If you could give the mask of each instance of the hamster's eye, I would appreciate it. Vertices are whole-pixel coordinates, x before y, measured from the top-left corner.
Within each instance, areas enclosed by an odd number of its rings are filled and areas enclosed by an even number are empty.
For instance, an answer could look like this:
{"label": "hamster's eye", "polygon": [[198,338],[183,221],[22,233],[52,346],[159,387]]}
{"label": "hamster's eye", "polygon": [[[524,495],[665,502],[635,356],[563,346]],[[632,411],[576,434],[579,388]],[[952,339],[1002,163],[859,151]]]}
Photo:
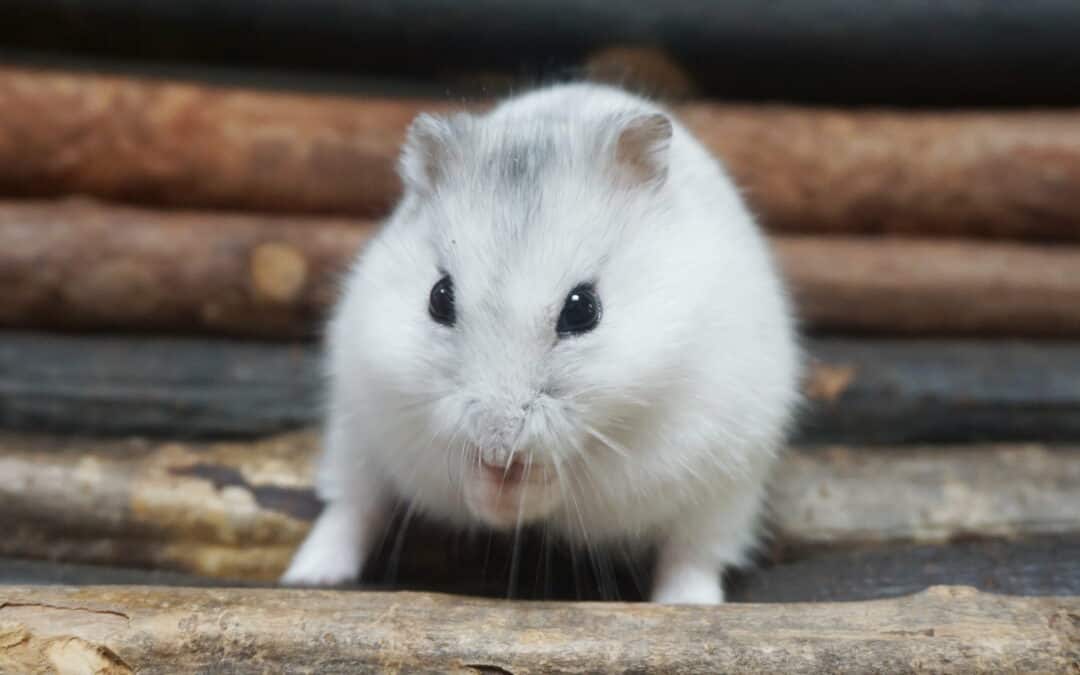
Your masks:
{"label": "hamster's eye", "polygon": [[455,312],[453,283],[450,275],[445,275],[431,289],[429,300],[429,313],[436,322],[448,326],[453,326],[456,316]]}
{"label": "hamster's eye", "polygon": [[594,288],[591,284],[581,284],[573,289],[567,297],[557,323],[557,333],[561,337],[583,334],[595,328],[599,322],[601,311],[601,305]]}

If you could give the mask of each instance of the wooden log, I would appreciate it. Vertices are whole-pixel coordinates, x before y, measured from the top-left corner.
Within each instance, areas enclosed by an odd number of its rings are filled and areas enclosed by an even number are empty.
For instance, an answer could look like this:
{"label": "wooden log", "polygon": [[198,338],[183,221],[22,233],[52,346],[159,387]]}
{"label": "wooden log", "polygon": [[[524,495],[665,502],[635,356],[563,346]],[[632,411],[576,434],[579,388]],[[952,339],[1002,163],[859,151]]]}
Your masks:
{"label": "wooden log", "polygon": [[[374,228],[368,221],[168,212],[102,205],[80,200],[0,203],[0,280],[9,296],[0,308],[0,326],[24,328],[137,330],[217,333],[272,338],[315,336],[345,268]],[[773,241],[782,269],[791,280],[800,315],[810,330],[920,335],[1080,336],[1080,247],[993,242],[863,238],[778,236]]]}
{"label": "wooden log", "polygon": [[[275,579],[321,507],[310,490],[311,462],[317,446],[312,434],[301,433],[253,443],[199,443],[87,440],[6,434],[0,437],[0,509],[7,517],[7,534],[0,542],[0,555],[153,567],[227,578]],[[1080,533],[1080,449],[1033,445],[900,448],[835,448],[791,453],[777,474],[772,494],[772,529],[776,542],[775,556],[785,559],[822,548],[941,542],[958,537],[1012,537]],[[399,518],[385,535],[367,580],[421,585],[459,583],[484,586],[488,572],[504,584],[515,545],[527,562],[523,577],[541,578],[551,570],[539,533],[528,533],[529,540],[452,532],[420,516]],[[609,583],[607,562],[584,585]],[[567,552],[557,548],[553,552],[565,561]]]}
{"label": "wooden log", "polygon": [[[445,101],[374,98],[355,99],[275,93],[0,67],[0,191],[10,195],[35,196],[83,193],[101,197],[180,206],[331,212],[368,216],[385,213],[400,189],[393,167],[406,125],[417,112],[460,107]],[[1080,239],[1080,112],[1072,110],[902,112],[692,103],[674,109],[727,164],[767,228],[789,232],[889,233]]]}
{"label": "wooden log", "polygon": [[74,664],[93,664],[102,673],[221,672],[370,672],[390,670],[452,672],[784,672],[788,673],[831,672],[1069,672],[1080,659],[1080,635],[1076,621],[1080,598],[1017,598],[984,594],[965,587],[937,587],[908,598],[852,603],[700,607],[590,603],[513,603],[428,594],[246,589],[198,589],[138,587],[11,587],[0,590],[0,669],[15,672],[47,672]]}
{"label": "wooden log", "polygon": [[[167,337],[68,336],[40,333],[0,332],[0,425],[7,429],[118,436],[135,434],[184,439],[260,436],[319,423],[321,417],[318,348],[310,344],[279,344]],[[809,400],[796,429],[799,443],[958,443],[1004,441],[1080,441],[1080,345],[1062,342],[970,341],[895,341],[828,338],[807,341],[812,367],[805,386]]]}
{"label": "wooden log", "polygon": [[1074,83],[1080,57],[1075,38],[1080,28],[1080,11],[1072,0],[1041,0],[1022,3],[965,1],[876,3],[872,8],[846,0],[761,3],[747,0],[703,4],[692,0],[669,1],[629,0],[616,5],[576,0],[522,0],[508,4],[476,1],[399,0],[393,3],[316,0],[300,3],[221,0],[189,12],[136,0],[8,0],[0,40],[5,46],[63,55],[80,64],[90,56],[128,57],[139,61],[284,68],[317,77],[332,72],[363,76],[397,74],[440,79],[451,86],[468,74],[499,82],[544,81],[593,61],[595,53],[626,46],[663,52],[710,94],[730,99],[807,100],[864,104],[880,100],[902,105],[977,103],[1042,104],[1080,101]]}
{"label": "wooden log", "polygon": [[264,337],[314,336],[347,264],[373,227],[367,223],[338,219],[171,212],[104,206],[81,200],[68,200],[55,203],[9,203],[0,208],[0,284],[9,290],[8,300],[0,306],[0,325],[74,329],[112,328],[126,330],[220,333]]}
{"label": "wooden log", "polygon": [[1069,247],[1024,245],[1008,243],[901,239],[784,237],[775,241],[784,271],[792,282],[798,310],[814,330],[920,335],[933,334],[1060,336],[1080,334],[1080,251]]}

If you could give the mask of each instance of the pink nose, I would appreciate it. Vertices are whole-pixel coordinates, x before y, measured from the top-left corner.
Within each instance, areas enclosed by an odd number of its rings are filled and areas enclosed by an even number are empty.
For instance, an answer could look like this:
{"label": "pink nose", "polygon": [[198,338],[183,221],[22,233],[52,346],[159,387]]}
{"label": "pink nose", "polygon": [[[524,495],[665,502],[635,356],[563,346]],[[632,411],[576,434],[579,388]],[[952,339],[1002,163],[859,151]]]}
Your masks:
{"label": "pink nose", "polygon": [[526,471],[526,466],[524,462],[514,460],[508,465],[499,465],[481,461],[482,467],[487,475],[490,479],[502,482],[513,483],[519,482],[524,479]]}

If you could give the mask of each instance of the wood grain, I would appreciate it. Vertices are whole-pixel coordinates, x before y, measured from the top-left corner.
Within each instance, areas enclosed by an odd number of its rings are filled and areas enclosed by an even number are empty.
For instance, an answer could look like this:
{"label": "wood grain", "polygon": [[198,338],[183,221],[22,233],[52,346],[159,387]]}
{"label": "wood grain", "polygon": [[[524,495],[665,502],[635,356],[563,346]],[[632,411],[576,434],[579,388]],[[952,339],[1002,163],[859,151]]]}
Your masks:
{"label": "wood grain", "polygon": [[966,673],[975,671],[1068,672],[1078,661],[1080,598],[1015,598],[984,594],[965,587],[935,587],[911,597],[855,603],[689,607],[595,603],[511,603],[433,594],[244,589],[153,588],[137,587],[9,587],[0,589],[0,671],[49,672],[61,658],[98,664],[99,673],[263,672],[270,663],[275,672],[382,672],[388,670],[456,672],[721,672],[913,672]]}

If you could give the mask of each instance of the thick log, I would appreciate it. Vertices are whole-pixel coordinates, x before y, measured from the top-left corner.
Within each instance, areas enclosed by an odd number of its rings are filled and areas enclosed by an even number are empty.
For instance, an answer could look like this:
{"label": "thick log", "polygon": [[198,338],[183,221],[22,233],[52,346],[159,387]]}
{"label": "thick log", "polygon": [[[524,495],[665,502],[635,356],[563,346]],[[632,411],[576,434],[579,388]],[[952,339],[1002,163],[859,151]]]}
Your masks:
{"label": "thick log", "polygon": [[388,670],[452,672],[809,672],[1069,672],[1080,657],[1079,598],[1014,598],[980,593],[968,587],[936,587],[907,598],[852,603],[700,607],[590,603],[514,603],[428,594],[245,589],[198,589],[138,587],[12,587],[0,589],[0,671],[37,673],[80,662],[111,674],[215,671],[221,673],[274,672],[382,672]]}
{"label": "thick log", "polygon": [[220,0],[183,11],[165,4],[133,0],[6,0],[0,40],[4,45],[66,53],[76,63],[94,55],[155,61],[279,67],[319,76],[329,72],[366,76],[394,74],[440,78],[452,84],[468,73],[499,83],[550,78],[593,62],[597,54],[623,47],[654,50],[680,65],[687,77],[712,94],[728,98],[798,99],[852,103],[886,101],[897,104],[1044,103],[1080,100],[1073,84],[1080,65],[1075,36],[1080,29],[1080,11],[1072,0],[1030,0],[1020,3],[961,0],[864,4],[847,0],[761,2],[734,0],[719,3],[631,0],[616,5],[578,0],[523,0],[507,3],[462,0],[451,5],[435,0],[380,2]]}
{"label": "thick log", "polygon": [[[82,200],[0,203],[0,279],[9,297],[0,309],[0,325],[20,328],[105,329],[219,333],[270,338],[315,336],[347,265],[374,228],[368,221],[172,212],[102,205]],[[958,240],[778,236],[773,241],[780,265],[791,281],[800,316],[810,330],[926,335],[1080,336],[1080,247]]]}
{"label": "thick log", "polygon": [[[182,206],[330,212],[369,216],[385,213],[400,189],[392,166],[407,123],[418,112],[460,107],[446,101],[305,96],[132,79],[1,68],[0,79],[0,191],[11,195],[34,196],[82,193],[108,198]],[[728,165],[767,227],[776,231],[969,235],[1080,239],[1080,112],[1073,110],[970,112],[899,112],[693,103],[674,109]]]}
{"label": "thick log", "polygon": [[[259,436],[319,423],[321,414],[318,348],[310,344],[279,344],[167,337],[70,336],[11,332],[0,334],[0,426],[10,429],[118,436],[135,434],[184,439]],[[798,424],[796,440],[801,443],[942,443],[1012,441],[1080,441],[1080,345],[1059,342],[854,340],[830,338],[807,341],[813,367],[805,385],[809,401]]]}
{"label": "thick log", "polygon": [[104,206],[78,199],[52,203],[9,203],[0,208],[0,284],[9,291],[0,309],[0,325],[72,329],[101,329],[219,333],[272,338],[316,335],[349,260],[373,229],[369,223],[338,219],[171,212]]}
{"label": "thick log", "polygon": [[[227,578],[275,579],[321,507],[309,488],[316,439],[302,432],[255,443],[160,443],[7,435],[0,437],[0,510],[7,518],[7,534],[0,542],[0,555],[153,567]],[[822,548],[942,542],[958,537],[1012,537],[1080,533],[1080,449],[1032,445],[901,448],[840,448],[793,452],[781,466],[773,486],[771,528],[776,543],[773,556],[785,559]],[[399,516],[380,542],[379,561],[368,570],[367,581],[399,581],[420,585],[462,583],[474,586],[505,578],[516,546],[521,560],[532,561],[523,576],[541,579],[566,561],[567,551],[551,549],[563,563],[548,560],[540,533],[526,533],[527,539],[451,532],[422,517]],[[610,583],[611,565],[596,563],[597,580],[582,579],[582,585]]]}
{"label": "thick log", "polygon": [[1050,245],[1020,245],[1010,243],[897,239],[782,237],[775,241],[784,271],[791,280],[798,310],[811,328],[822,331],[837,330],[866,333],[984,335],[1074,336],[1080,333],[1080,249]]}

